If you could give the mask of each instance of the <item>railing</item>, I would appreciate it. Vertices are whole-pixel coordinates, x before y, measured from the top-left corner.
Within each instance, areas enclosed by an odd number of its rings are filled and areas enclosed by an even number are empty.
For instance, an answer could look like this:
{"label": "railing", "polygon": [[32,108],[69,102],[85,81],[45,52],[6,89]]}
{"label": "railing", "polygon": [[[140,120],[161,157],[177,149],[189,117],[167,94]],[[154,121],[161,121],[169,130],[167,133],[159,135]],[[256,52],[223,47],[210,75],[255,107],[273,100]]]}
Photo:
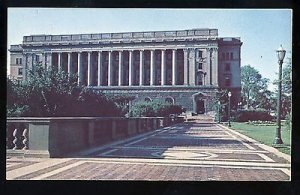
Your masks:
{"label": "railing", "polygon": [[91,147],[100,145],[133,136],[138,134],[168,126],[176,123],[183,122],[183,119],[176,117],[169,118],[159,117],[120,118],[114,117],[57,117],[53,118],[7,118],[6,139],[6,143],[7,155],[19,155],[24,156],[29,155],[31,156],[36,154],[40,156],[53,157],[57,157]]}
{"label": "railing", "polygon": [[15,150],[20,149],[24,150],[28,149],[28,138],[29,140],[28,133],[28,123],[24,122],[25,121],[21,121],[17,123],[7,123],[6,134],[6,149],[10,149]]}
{"label": "railing", "polygon": [[38,35],[24,36],[23,39],[23,43],[32,42],[37,42],[64,41],[75,41],[98,40],[110,40],[123,39],[146,38],[163,38],[182,37],[199,36],[197,37],[212,36],[218,36],[218,30],[216,29],[193,29],[191,30],[168,31],[145,32],[134,32],[114,33],[110,33],[88,34],[82,34],[60,35]]}

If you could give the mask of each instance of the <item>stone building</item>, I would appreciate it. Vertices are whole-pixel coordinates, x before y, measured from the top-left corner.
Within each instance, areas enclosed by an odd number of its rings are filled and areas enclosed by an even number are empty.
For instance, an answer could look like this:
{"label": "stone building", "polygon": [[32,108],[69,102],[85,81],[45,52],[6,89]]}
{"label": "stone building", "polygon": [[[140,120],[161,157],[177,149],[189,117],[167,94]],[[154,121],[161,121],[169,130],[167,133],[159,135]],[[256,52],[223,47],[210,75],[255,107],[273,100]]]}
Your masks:
{"label": "stone building", "polygon": [[189,111],[196,113],[203,113],[211,110],[212,99],[220,87],[228,89],[232,92],[232,105],[236,105],[240,98],[241,84],[240,73],[241,47],[242,43],[239,38],[219,38],[217,29],[191,29],[191,30],[139,32],[87,34],[53,35],[40,35],[24,36],[22,45],[11,45],[10,51],[11,57],[11,76],[20,79],[26,79],[27,70],[32,68],[36,62],[41,62],[46,69],[50,67],[78,75],[78,82],[105,93],[122,94],[130,94],[135,97],[135,101],[151,101],[155,99],[159,99],[182,105]]}

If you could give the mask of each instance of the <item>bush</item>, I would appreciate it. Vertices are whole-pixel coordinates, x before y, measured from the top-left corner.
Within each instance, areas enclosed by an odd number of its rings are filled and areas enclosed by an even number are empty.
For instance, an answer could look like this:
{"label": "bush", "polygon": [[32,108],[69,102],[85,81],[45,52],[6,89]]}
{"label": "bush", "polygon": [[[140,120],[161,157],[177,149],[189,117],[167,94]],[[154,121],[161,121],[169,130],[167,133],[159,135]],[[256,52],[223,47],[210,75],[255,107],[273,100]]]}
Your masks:
{"label": "bush", "polygon": [[177,115],[182,113],[184,111],[183,110],[182,106],[177,105],[173,105],[169,103],[158,101],[154,101],[150,102],[138,102],[133,105],[132,106],[130,109],[130,116],[139,117],[143,117],[141,116],[148,117],[166,117],[172,114],[173,114]]}
{"label": "bush", "polygon": [[254,110],[251,109],[247,110],[238,110],[234,113],[232,114],[233,118],[234,121],[239,122],[256,121],[271,121],[273,118],[266,110],[262,109],[258,109]]}

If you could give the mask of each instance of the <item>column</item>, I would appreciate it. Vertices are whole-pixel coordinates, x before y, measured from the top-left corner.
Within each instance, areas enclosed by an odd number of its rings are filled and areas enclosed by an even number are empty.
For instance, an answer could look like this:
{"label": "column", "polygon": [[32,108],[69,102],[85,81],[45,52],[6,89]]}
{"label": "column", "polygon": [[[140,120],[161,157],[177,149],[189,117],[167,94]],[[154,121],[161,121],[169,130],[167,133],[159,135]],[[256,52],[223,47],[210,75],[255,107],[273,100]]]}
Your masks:
{"label": "column", "polygon": [[88,79],[87,86],[92,86],[93,82],[92,84],[93,79],[92,77],[93,73],[92,64],[92,52],[90,51],[87,52],[88,56]]}
{"label": "column", "polygon": [[176,49],[173,49],[172,52],[172,85],[176,85],[177,83],[177,56]]}
{"label": "column", "polygon": [[31,55],[31,63],[29,68],[31,71],[34,67],[35,59],[35,55],[33,52]]}
{"label": "column", "polygon": [[50,53],[47,53],[49,62],[47,64],[47,68],[48,70],[52,69],[52,52],[48,52]]}
{"label": "column", "polygon": [[45,70],[46,68],[46,54],[44,51],[42,54],[42,65],[44,68]]}
{"label": "column", "polygon": [[183,49],[184,57],[184,85],[189,85],[189,74],[188,59],[188,49]]}
{"label": "column", "polygon": [[142,50],[140,50],[140,79],[139,84],[140,86],[144,85],[144,51]]}
{"label": "column", "polygon": [[28,64],[27,66],[28,62],[28,54],[24,54],[26,55],[23,55],[23,64],[24,62],[23,67],[23,73],[22,71],[23,80],[27,80],[27,68]]}
{"label": "column", "polygon": [[132,86],[134,81],[134,74],[133,59],[133,52],[131,49],[129,52],[129,86]]}
{"label": "column", "polygon": [[68,52],[68,74],[71,75],[72,73],[72,52]]}
{"label": "column", "polygon": [[207,85],[212,85],[211,74],[211,50],[210,52],[211,48],[207,48],[206,51],[206,59],[207,73],[207,77],[206,75],[207,79]]}
{"label": "column", "polygon": [[62,69],[62,54],[60,51],[58,54],[58,70],[61,71]]}
{"label": "column", "polygon": [[154,85],[155,83],[155,50],[151,50],[150,53],[151,51],[150,56],[150,85]]}
{"label": "column", "polygon": [[124,75],[123,70],[123,51],[119,51],[119,57],[118,55],[119,59],[119,72],[118,85],[121,86],[123,85],[123,73]]}
{"label": "column", "polygon": [[112,59],[112,51],[108,51],[108,86],[112,86],[113,80],[113,74]]}
{"label": "column", "polygon": [[82,83],[82,52],[78,52],[78,85],[81,85]]}
{"label": "column", "polygon": [[103,64],[102,59],[102,51],[98,51],[98,84],[97,82],[98,86],[102,86],[103,84],[103,77],[102,79],[103,75],[103,66],[102,62]]}
{"label": "column", "polygon": [[165,51],[167,50],[163,49],[162,48],[161,59],[161,85],[166,85],[166,64]]}
{"label": "column", "polygon": [[213,48],[213,64],[212,68],[213,66],[212,83],[213,85],[218,86],[218,48]]}

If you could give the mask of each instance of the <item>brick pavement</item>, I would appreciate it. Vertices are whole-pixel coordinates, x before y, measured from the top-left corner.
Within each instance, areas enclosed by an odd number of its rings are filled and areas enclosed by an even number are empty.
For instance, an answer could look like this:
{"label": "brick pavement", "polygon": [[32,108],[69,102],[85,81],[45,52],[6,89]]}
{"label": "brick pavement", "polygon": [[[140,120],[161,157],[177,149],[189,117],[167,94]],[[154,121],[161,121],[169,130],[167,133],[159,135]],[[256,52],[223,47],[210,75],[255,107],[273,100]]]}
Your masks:
{"label": "brick pavement", "polygon": [[190,121],[184,123],[161,129],[118,142],[81,152],[74,157],[59,159],[40,159],[28,158],[24,159],[15,157],[11,158],[7,158],[7,163],[6,178],[9,180],[13,179],[18,180],[132,180],[157,180],[161,181],[170,180],[207,181],[214,180],[229,181],[286,181],[290,180],[290,157],[258,142],[222,126],[213,123],[210,118],[201,116],[203,118],[195,117]]}

